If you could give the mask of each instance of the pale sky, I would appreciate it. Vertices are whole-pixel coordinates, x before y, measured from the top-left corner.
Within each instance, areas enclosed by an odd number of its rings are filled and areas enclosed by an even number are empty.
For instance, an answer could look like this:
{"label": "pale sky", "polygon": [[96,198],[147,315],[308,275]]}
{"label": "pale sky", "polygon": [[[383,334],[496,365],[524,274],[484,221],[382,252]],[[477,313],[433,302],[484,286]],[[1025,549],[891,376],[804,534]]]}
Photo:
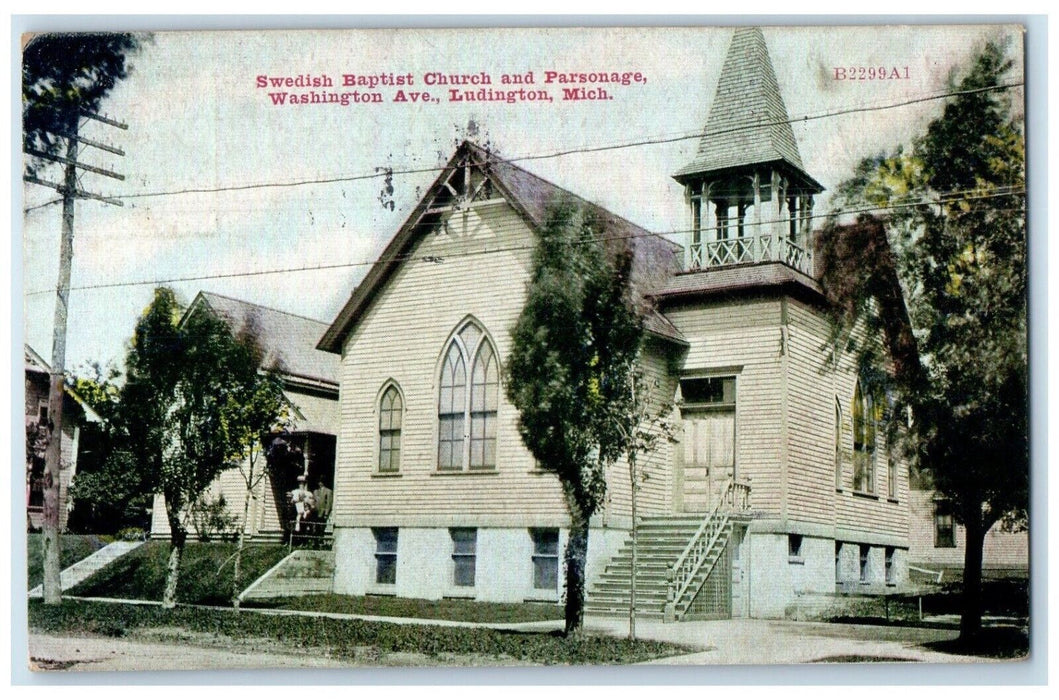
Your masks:
{"label": "pale sky", "polygon": [[[470,120],[501,156],[516,157],[689,135],[704,127],[731,33],[731,29],[657,29],[425,30],[158,33],[132,60],[133,72],[103,104],[103,113],[130,124],[128,132],[90,124],[83,133],[124,148],[125,158],[89,151],[83,159],[126,174],[124,183],[88,174],[82,187],[111,196],[367,176],[389,166],[396,170],[438,167],[446,162]],[[121,364],[135,321],[151,299],[154,284],[89,289],[80,286],[350,263],[339,269],[210,279],[171,284],[187,303],[203,289],[330,322],[434,177],[429,172],[394,176],[393,211],[379,202],[382,178],[200,194],[173,194],[127,198],[123,208],[85,200],[77,203],[67,358],[68,369],[89,361]],[[1021,38],[1016,27],[973,26],[766,28],[764,32],[788,112],[793,119],[857,107],[884,105],[945,92],[950,71],[966,62],[987,39],[1008,36],[1015,65],[1008,80],[1022,80]],[[684,228],[687,222],[681,187],[669,176],[692,159],[699,140],[692,139],[518,162],[521,166],[660,234]],[[793,124],[805,169],[829,190],[849,176],[860,158],[910,142],[943,107],[940,100]],[[255,87],[257,76],[329,75],[339,93],[343,74],[371,75],[412,73],[416,90],[442,93],[441,103],[392,103],[396,88],[381,86],[384,104],[273,106],[266,90]],[[25,340],[50,359],[60,224],[59,204],[29,210],[24,219]],[[443,91],[423,85],[424,73],[490,73],[498,90],[500,74],[533,72],[537,85],[556,94],[554,103],[452,103]],[[611,88],[613,100],[564,102],[557,87],[541,85],[545,72],[642,72],[646,84]],[[833,80],[835,66],[896,66],[909,79],[859,82]],[[24,207],[55,200],[55,191],[27,184]],[[828,207],[826,191],[817,210]]]}

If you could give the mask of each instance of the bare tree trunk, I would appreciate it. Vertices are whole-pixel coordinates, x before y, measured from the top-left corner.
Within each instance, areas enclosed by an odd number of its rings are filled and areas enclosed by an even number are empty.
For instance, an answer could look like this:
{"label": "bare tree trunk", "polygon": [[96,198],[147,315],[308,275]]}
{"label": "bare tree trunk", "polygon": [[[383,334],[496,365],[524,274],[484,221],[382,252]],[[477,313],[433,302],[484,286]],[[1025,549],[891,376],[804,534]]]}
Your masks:
{"label": "bare tree trunk", "polygon": [[636,595],[637,557],[637,486],[636,461],[635,456],[630,456],[629,463],[631,490],[631,508],[632,528],[631,535],[632,539],[631,558],[630,591],[629,620],[629,640],[636,641]]}
{"label": "bare tree trunk", "polygon": [[171,536],[171,548],[167,568],[167,576],[162,603],[162,609],[173,609],[176,605],[176,595],[182,557],[187,537],[187,532],[179,522],[174,522],[175,518],[170,518]]}
{"label": "bare tree trunk", "polygon": [[240,607],[240,597],[241,558],[245,545],[246,530],[248,524],[249,510],[252,497],[252,489],[248,484],[244,500],[244,505],[238,544],[233,569],[233,608],[238,611]]}
{"label": "bare tree trunk", "polygon": [[578,509],[573,509],[569,538],[565,552],[566,575],[565,636],[580,635],[583,625],[585,586],[585,571],[588,541],[588,521]]}
{"label": "bare tree trunk", "polygon": [[982,571],[984,539],[987,528],[978,508],[978,512],[965,520],[966,536],[963,582],[963,596],[961,608],[960,635],[961,642],[972,643],[980,636],[982,627]]}

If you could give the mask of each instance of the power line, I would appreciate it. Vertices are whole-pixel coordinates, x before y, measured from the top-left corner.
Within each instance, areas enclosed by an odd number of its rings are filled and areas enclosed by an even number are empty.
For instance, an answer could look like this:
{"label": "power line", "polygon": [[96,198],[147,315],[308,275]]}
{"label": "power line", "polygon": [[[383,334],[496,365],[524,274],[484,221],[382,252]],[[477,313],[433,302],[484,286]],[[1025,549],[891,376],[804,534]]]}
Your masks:
{"label": "power line", "polygon": [[[592,153],[726,135],[742,131],[786,124],[802,123],[852,114],[887,110],[946,98],[1015,88],[1024,86],[1024,80],[966,90],[952,91],[912,98],[898,102],[852,107],[793,118],[761,122],[712,131],[697,131],[669,137],[658,137],[613,144],[581,147],[505,158],[497,156],[481,163],[469,163],[466,165],[486,165],[497,162],[510,163],[548,159],[583,153]],[[377,167],[373,173],[321,178],[313,178],[283,182],[270,182],[202,188],[188,188],[115,195],[113,199],[128,199],[252,190],[257,189],[296,187],[309,185],[332,184],[404,175],[442,172],[453,169],[445,165],[431,167],[394,169]]]}
{"label": "power line", "polygon": [[[427,256],[402,254],[364,261],[230,273],[186,276],[160,279],[105,283],[75,286],[71,290],[91,290],[221,279],[229,279],[302,272],[312,272],[368,266],[386,262],[402,262],[414,259],[429,260]],[[996,188],[1002,190],[978,195],[968,194],[979,190],[958,190],[939,194],[937,200],[881,205],[834,211],[796,218],[803,221],[830,218],[837,216],[895,210],[923,206],[937,206],[969,201],[1026,195],[1025,189]],[[448,259],[533,250],[536,244],[522,245],[462,252],[440,256],[429,261],[441,263]],[[628,240],[647,237],[658,237],[691,233],[694,229],[678,229],[662,232],[648,232],[618,236],[602,236],[598,240]],[[789,222],[788,218],[749,222],[745,221],[744,226],[748,228]],[[24,297],[53,292],[53,290],[38,290],[24,293]],[[1009,209],[1013,211],[1025,211],[1022,207]],[[730,223],[734,228],[734,219]]]}

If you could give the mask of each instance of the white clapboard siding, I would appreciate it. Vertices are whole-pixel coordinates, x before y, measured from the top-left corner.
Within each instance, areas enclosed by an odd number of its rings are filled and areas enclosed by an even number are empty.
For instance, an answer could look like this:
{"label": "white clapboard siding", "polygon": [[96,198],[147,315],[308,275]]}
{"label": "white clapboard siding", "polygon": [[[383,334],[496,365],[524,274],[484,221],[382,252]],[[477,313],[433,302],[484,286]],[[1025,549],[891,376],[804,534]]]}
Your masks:
{"label": "white clapboard siding", "polygon": [[[453,215],[444,229],[425,232],[406,260],[384,284],[346,340],[342,361],[341,431],[338,442],[334,512],[334,525],[397,524],[404,522],[472,522],[485,516],[514,518],[526,522],[553,523],[567,513],[555,475],[535,469],[534,460],[516,431],[516,411],[500,390],[497,436],[497,471],[491,474],[440,474],[437,469],[437,415],[439,360],[453,331],[470,314],[486,329],[503,363],[511,350],[510,331],[523,307],[530,273],[534,233],[505,201],[473,205]],[[399,477],[377,475],[378,401],[381,389],[389,380],[398,383],[404,400]],[[510,248],[514,250],[473,255],[462,254]]]}
{"label": "white clapboard siding", "polygon": [[[953,547],[937,547],[935,536],[935,495],[933,491],[913,489],[909,493],[911,517],[909,561],[914,564],[938,567],[961,568],[964,563],[966,540],[966,529],[954,522]],[[987,532],[983,544],[983,569],[1006,569],[1029,570],[1029,532],[1025,530],[1015,532],[1006,531],[999,522]]]}
{"label": "white clapboard siding", "polygon": [[[884,430],[880,430],[877,439],[874,495],[853,493],[852,400],[857,378],[857,359],[854,353],[839,353],[837,368],[828,360],[831,332],[828,322],[820,310],[791,298],[788,302],[788,343],[790,358],[788,366],[789,411],[788,514],[790,518],[903,538],[908,536],[908,467],[898,449],[893,450],[897,465],[896,498],[889,498],[887,461],[888,447]],[[835,490],[835,408],[836,398],[842,410],[842,490]],[[856,335],[863,340],[864,328],[857,328]]]}
{"label": "white clapboard siding", "polygon": [[736,391],[736,472],[740,479],[750,477],[752,481],[751,501],[754,510],[779,514],[782,506],[783,393],[781,351],[781,304],[775,297],[701,302],[665,308],[665,314],[681,331],[691,345],[684,363],[684,373],[690,373],[738,367]]}
{"label": "white clapboard siding", "polygon": [[[644,517],[672,514],[673,478],[673,445],[661,436],[654,451],[638,456],[637,469],[642,476],[637,496],[637,516]],[[674,348],[668,344],[656,341],[647,341],[643,355],[643,370],[646,384],[652,387],[652,403],[658,407],[673,400],[676,392],[676,378],[670,375],[667,369],[667,355],[674,353]],[[607,471],[607,495],[605,512],[608,517],[629,517],[631,513],[631,484],[627,461],[622,459]],[[655,415],[658,409],[652,409],[651,416]],[[655,432],[662,436],[656,425]]]}

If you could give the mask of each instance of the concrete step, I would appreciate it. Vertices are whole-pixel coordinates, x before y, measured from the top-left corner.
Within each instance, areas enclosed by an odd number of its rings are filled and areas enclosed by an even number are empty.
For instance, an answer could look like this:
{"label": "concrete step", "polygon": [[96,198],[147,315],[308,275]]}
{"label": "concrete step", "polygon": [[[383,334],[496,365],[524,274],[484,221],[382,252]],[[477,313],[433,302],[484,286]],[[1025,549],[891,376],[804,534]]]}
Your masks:
{"label": "concrete step", "polygon": [[[60,585],[62,592],[72,588],[117,559],[133,551],[143,545],[144,541],[118,541],[107,545],[85,558],[64,569],[60,574]],[[39,585],[30,590],[28,594],[30,598],[38,598],[43,596],[43,586]]]}
{"label": "concrete step", "polygon": [[319,593],[328,593],[332,591],[335,560],[333,550],[295,550],[249,586],[240,594],[239,599],[288,597]]}

